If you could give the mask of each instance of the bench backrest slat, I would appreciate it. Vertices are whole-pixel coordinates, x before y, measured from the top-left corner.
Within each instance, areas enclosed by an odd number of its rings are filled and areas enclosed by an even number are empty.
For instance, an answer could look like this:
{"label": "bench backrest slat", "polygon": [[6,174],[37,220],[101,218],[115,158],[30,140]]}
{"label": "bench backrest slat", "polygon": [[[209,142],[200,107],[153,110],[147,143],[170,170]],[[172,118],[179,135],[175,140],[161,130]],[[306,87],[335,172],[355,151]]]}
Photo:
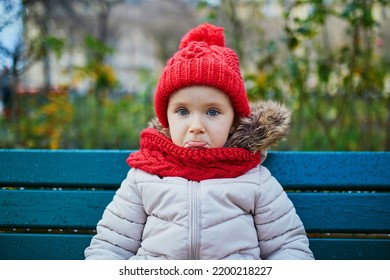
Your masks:
{"label": "bench backrest slat", "polygon": [[[129,168],[125,161],[131,151],[71,150],[50,151],[42,150],[0,150],[1,158],[0,183],[11,185],[22,185],[26,186],[37,185],[45,186],[56,185],[80,187],[107,187],[116,189],[126,174]],[[286,189],[298,189],[311,188],[324,189],[345,187],[349,189],[366,188],[390,190],[389,182],[390,178],[389,166],[390,158],[390,152],[354,152],[352,157],[349,152],[270,152],[264,164],[271,170],[273,174]]]}
{"label": "bench backrest slat", "polygon": [[119,184],[123,179],[129,169],[125,161],[131,151],[77,150],[61,150],[57,151],[37,150],[0,150],[1,160],[0,181],[3,185],[18,186],[24,186],[28,187],[33,186],[46,187],[44,186],[73,187],[77,188],[82,187],[98,188],[104,187],[117,189]]}
{"label": "bench backrest slat", "polygon": [[73,228],[94,229],[97,223],[101,217],[106,206],[112,199],[115,191],[93,191],[89,190],[71,191],[66,190],[64,191],[58,190],[54,191],[42,190],[0,190],[0,194],[2,203],[0,214],[0,227],[4,227],[23,228],[27,227],[34,228]]}
{"label": "bench backrest slat", "polygon": [[386,190],[390,191],[390,165],[390,152],[282,152],[280,153],[271,153],[264,164],[271,170],[273,174],[281,183],[284,187],[289,188],[297,187],[300,189],[310,188],[308,189],[344,189],[348,190],[355,189],[373,190],[378,189]]}
{"label": "bench backrest slat", "polygon": [[[115,191],[59,191],[31,190],[0,190],[2,203],[0,215],[0,227],[23,228],[27,227],[34,228],[71,228],[94,229],[106,206],[112,199]],[[287,193],[294,203],[299,214],[308,232],[361,232],[383,233],[390,232],[390,218],[380,214],[383,213],[390,213],[390,193],[383,194],[371,193],[294,193]]]}

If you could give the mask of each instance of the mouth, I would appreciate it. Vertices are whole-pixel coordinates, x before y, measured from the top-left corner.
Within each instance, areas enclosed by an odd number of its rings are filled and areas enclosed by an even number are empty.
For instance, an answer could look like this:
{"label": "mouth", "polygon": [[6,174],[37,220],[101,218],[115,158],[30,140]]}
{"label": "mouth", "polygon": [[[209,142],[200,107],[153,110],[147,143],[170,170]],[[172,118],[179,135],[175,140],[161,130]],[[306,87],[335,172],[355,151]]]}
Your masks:
{"label": "mouth", "polygon": [[189,141],[185,143],[184,147],[186,148],[199,149],[203,149],[207,148],[208,144],[206,142],[200,141]]}

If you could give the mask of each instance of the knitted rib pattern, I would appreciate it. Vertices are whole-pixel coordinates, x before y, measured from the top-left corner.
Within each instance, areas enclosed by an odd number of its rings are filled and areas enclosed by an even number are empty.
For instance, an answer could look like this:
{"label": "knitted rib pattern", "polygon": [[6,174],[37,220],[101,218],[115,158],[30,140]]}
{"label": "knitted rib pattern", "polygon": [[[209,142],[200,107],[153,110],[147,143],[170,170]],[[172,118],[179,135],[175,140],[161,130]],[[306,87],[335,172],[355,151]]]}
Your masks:
{"label": "knitted rib pattern", "polygon": [[216,178],[234,178],[244,174],[251,169],[257,166],[260,162],[260,153],[254,154],[245,149],[239,148],[213,148],[196,150],[177,146],[170,139],[154,129],[149,128],[141,132],[140,148],[138,152],[133,153],[128,157],[127,162],[131,167],[140,169],[146,172],[163,177],[182,177],[194,181],[198,181]]}
{"label": "knitted rib pattern", "polygon": [[163,127],[168,127],[167,110],[169,98],[173,93],[182,88],[195,85],[202,85],[214,87],[221,90],[230,97],[236,114],[240,117],[248,117],[250,113],[249,105],[242,77],[240,71],[239,59],[233,50],[225,46],[225,40],[223,32],[223,28],[206,23],[204,23],[188,32],[182,39],[178,51],[169,59],[165,68],[164,68],[156,89],[155,98],[155,110],[158,118]]}

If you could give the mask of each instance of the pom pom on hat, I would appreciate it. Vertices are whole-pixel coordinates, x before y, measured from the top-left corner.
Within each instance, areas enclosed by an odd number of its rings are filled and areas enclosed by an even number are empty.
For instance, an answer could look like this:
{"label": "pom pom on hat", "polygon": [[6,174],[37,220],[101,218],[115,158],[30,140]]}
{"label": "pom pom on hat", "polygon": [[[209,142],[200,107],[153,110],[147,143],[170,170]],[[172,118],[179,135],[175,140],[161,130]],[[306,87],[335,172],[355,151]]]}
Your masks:
{"label": "pom pom on hat", "polygon": [[196,28],[191,30],[182,38],[179,46],[179,50],[183,49],[187,47],[189,43],[194,42],[205,42],[208,46],[215,45],[222,47],[225,47],[225,40],[222,27],[217,27],[208,23],[204,23]]}
{"label": "pom pom on hat", "polygon": [[182,88],[197,85],[201,85],[214,87],[222,91],[227,94],[232,102],[236,114],[240,117],[248,117],[250,113],[250,108],[240,70],[238,57],[232,49],[225,47],[225,40],[222,27],[217,27],[208,23],[204,23],[189,31],[181,40],[179,49],[167,63],[162,73],[156,89],[154,102],[156,115],[163,127],[168,128],[167,110],[169,98],[172,94]]}

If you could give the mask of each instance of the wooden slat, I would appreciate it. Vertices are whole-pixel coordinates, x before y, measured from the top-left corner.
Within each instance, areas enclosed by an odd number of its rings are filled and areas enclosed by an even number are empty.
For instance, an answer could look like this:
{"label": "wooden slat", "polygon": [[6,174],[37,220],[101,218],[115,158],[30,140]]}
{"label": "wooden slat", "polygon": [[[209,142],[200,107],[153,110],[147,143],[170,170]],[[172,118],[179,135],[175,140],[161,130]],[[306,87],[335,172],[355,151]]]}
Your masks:
{"label": "wooden slat", "polygon": [[[114,195],[114,191],[74,191],[70,190],[60,191],[34,190],[0,190],[0,227],[36,227],[73,228],[95,228],[97,222],[100,218],[105,208]],[[357,232],[390,233],[390,193],[288,193],[294,204],[308,232]]]}
{"label": "wooden slat", "polygon": [[390,240],[388,239],[322,239],[314,238],[310,240],[310,247],[316,259],[321,260],[390,260]]}
{"label": "wooden slat", "polygon": [[0,150],[0,184],[4,185],[33,186],[37,185],[41,186],[76,187],[112,187],[117,188],[119,184],[127,174],[129,167],[125,161],[131,151],[95,150],[60,150],[56,151],[46,150]]}
{"label": "wooden slat", "polygon": [[[7,259],[12,260],[17,259],[21,260],[24,259],[31,260],[35,259],[42,260],[66,260],[73,259],[75,260],[84,258],[84,249],[89,245],[92,235],[70,234],[69,235],[63,234],[0,234],[0,259],[3,260]],[[337,260],[373,259],[378,260],[386,260],[390,259],[390,240],[374,239],[324,239],[312,238],[310,241],[310,246],[314,254],[316,259]]]}
{"label": "wooden slat", "polygon": [[298,214],[302,220],[308,232],[344,232],[379,233],[390,233],[390,193],[288,193],[288,195],[293,202],[296,208]]}
{"label": "wooden slat", "polygon": [[67,190],[63,191],[35,190],[0,190],[0,227],[19,228],[23,227],[40,228],[81,228],[88,229],[95,228],[97,223],[101,217],[104,210],[107,205],[112,199],[114,191]]}
{"label": "wooden slat", "polygon": [[264,164],[280,182],[285,188],[298,189],[303,189],[307,188],[312,189],[331,189],[335,188],[340,189],[344,188],[348,190],[355,189],[385,189],[390,190],[390,152],[275,152],[270,153]]}
{"label": "wooden slat", "polygon": [[[0,150],[0,185],[24,185],[28,186],[37,184],[42,185],[84,186],[97,187],[102,186],[106,187],[117,188],[129,169],[125,160],[131,151],[75,150],[61,150],[57,151],[37,150]],[[390,189],[390,152],[269,152],[268,157],[264,163],[284,187],[291,189],[315,188],[320,189],[338,188],[355,189]]]}
{"label": "wooden slat", "polygon": [[24,234],[0,233],[0,260],[79,260],[84,259],[84,250],[90,243],[92,235],[76,234]]}

